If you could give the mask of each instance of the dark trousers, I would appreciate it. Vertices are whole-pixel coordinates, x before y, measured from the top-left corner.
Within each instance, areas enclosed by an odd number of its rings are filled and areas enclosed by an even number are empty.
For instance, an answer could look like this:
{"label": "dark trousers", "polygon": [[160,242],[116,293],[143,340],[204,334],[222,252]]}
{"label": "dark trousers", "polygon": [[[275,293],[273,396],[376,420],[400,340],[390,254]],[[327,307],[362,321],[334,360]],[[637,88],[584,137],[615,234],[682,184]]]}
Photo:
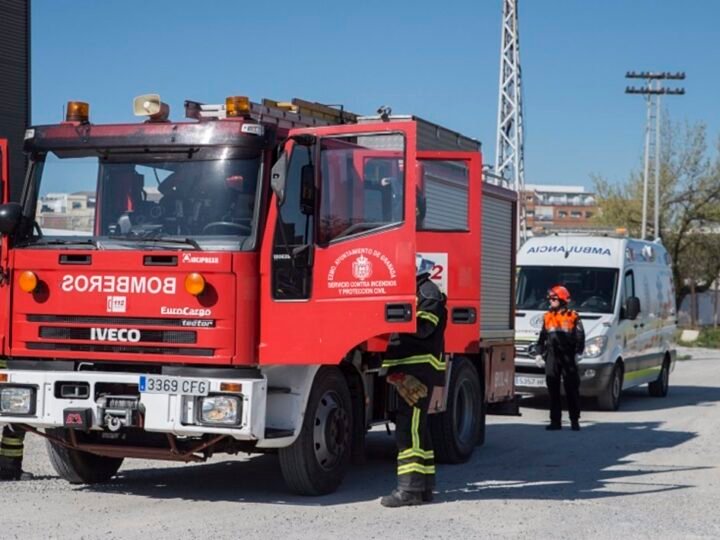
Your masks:
{"label": "dark trousers", "polygon": [[10,468],[20,470],[22,466],[23,455],[24,451],[24,445],[25,431],[21,429],[17,429],[11,424],[4,426],[0,443],[0,468]]}
{"label": "dark trousers", "polygon": [[580,400],[579,391],[580,381],[576,363],[573,359],[553,359],[547,362],[546,369],[546,381],[550,399],[550,420],[552,424],[560,425],[562,405],[561,396],[561,378],[567,400],[569,415],[571,422],[577,422],[580,417]]}
{"label": "dark trousers", "polygon": [[[430,435],[427,423],[428,398],[421,399],[414,407],[409,406],[402,398],[398,396],[398,409],[396,419],[396,439],[398,450],[397,468],[398,488],[405,491],[420,492],[433,489],[435,483],[435,475],[434,454]],[[431,394],[432,388],[428,388],[428,394]]]}

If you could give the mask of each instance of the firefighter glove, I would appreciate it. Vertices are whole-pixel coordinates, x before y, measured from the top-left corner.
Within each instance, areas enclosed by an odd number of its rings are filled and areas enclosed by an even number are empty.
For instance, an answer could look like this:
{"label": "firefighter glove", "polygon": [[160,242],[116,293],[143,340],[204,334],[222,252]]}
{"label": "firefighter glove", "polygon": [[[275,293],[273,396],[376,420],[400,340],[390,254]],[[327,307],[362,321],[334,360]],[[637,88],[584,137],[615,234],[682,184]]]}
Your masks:
{"label": "firefighter glove", "polygon": [[428,396],[428,388],[414,376],[400,373],[396,373],[388,376],[388,382],[396,387],[397,392],[405,401],[411,407],[415,406],[419,400]]}
{"label": "firefighter glove", "polygon": [[545,366],[545,362],[542,356],[543,355],[536,355],[535,358],[535,364],[540,368],[544,368]]}

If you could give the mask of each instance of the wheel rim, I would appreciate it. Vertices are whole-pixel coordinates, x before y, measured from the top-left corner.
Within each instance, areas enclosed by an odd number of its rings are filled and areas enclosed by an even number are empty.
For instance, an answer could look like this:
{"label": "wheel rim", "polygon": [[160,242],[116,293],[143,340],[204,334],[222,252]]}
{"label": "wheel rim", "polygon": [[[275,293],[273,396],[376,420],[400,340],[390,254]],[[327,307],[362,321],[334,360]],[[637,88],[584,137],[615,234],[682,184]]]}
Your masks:
{"label": "wheel rim", "polygon": [[472,444],[473,430],[475,411],[472,398],[473,394],[471,381],[467,379],[463,379],[458,386],[454,401],[455,427],[457,440],[463,445]]}
{"label": "wheel rim", "polygon": [[319,401],[315,411],[313,435],[313,446],[316,460],[319,466],[325,470],[332,470],[342,458],[347,447],[348,415],[337,393],[333,391],[327,391]]}
{"label": "wheel rim", "polygon": [[612,391],[613,403],[617,403],[619,399],[620,392],[621,386],[621,372],[618,370],[616,370],[614,379],[613,380]]}

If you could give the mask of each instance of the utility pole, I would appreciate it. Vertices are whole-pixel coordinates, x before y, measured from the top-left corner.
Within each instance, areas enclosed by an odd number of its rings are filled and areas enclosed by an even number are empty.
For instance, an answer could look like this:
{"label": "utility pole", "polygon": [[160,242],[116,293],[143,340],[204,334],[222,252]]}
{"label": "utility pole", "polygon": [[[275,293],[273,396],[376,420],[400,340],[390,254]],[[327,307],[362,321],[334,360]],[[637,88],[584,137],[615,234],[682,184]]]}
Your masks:
{"label": "utility pole", "polygon": [[646,86],[638,88],[631,86],[626,87],[625,93],[645,95],[647,107],[644,156],[643,194],[642,211],[641,238],[645,239],[647,235],[647,220],[648,190],[651,154],[654,158],[654,235],[655,239],[660,238],[660,226],[659,222],[660,206],[660,170],[661,136],[661,95],[685,95],[685,88],[664,88],[661,83],[666,80],[685,80],[685,72],[637,72],[631,71],[626,73],[625,77],[629,79],[642,79],[646,80]]}
{"label": "utility pole", "polygon": [[518,193],[518,231],[517,238],[520,245],[526,238],[527,234],[523,192],[525,183],[524,178],[524,139],[521,73],[519,47],[518,0],[503,0],[498,108],[495,167],[494,174],[496,178],[500,178]]}

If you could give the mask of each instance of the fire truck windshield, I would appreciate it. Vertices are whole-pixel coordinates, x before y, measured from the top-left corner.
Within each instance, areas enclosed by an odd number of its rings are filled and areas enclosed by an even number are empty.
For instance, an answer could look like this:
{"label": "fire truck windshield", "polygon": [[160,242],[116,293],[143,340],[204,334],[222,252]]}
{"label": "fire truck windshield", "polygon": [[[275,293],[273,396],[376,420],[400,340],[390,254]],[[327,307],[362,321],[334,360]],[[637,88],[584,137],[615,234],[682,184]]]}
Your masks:
{"label": "fire truck windshield", "polygon": [[43,152],[33,156],[29,188],[25,195],[26,214],[34,213],[35,227],[25,242],[36,245],[86,242],[90,239],[100,240],[103,247],[127,247],[128,241],[150,249],[161,247],[163,238],[175,249],[183,244],[189,249],[252,249],[257,207],[257,189],[261,167],[261,154],[243,147],[201,148],[187,148],[127,150],[113,152],[100,149]]}

